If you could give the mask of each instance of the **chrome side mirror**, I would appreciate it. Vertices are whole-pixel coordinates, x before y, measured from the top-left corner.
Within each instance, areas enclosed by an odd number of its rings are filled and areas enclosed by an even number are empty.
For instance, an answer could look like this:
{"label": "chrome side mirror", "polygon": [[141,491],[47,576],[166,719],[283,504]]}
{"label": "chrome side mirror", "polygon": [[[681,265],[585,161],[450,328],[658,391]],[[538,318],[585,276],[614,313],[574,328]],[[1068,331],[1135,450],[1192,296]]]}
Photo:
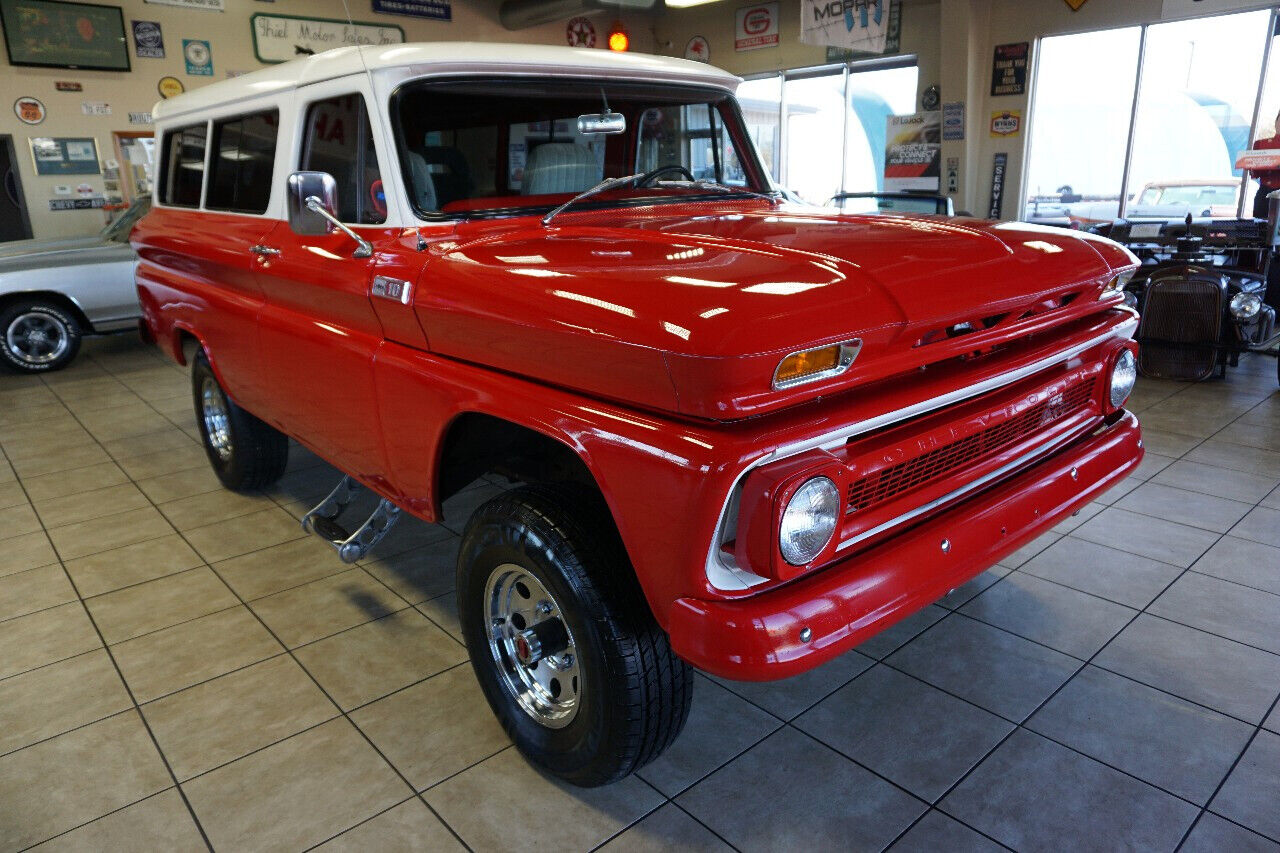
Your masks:
{"label": "chrome side mirror", "polygon": [[335,179],[328,173],[313,171],[301,171],[290,174],[287,183],[288,218],[291,229],[297,234],[305,236],[318,236],[340,231],[356,242],[357,247],[353,254],[354,259],[371,257],[372,249],[370,244],[336,217],[337,203],[337,188]]}
{"label": "chrome side mirror", "polygon": [[335,179],[329,173],[314,171],[299,171],[291,174],[287,181],[287,212],[289,224],[294,233],[305,236],[316,236],[328,234],[335,230],[331,222],[308,205],[307,200],[313,197],[319,199],[320,205],[332,215],[337,209],[337,187]]}

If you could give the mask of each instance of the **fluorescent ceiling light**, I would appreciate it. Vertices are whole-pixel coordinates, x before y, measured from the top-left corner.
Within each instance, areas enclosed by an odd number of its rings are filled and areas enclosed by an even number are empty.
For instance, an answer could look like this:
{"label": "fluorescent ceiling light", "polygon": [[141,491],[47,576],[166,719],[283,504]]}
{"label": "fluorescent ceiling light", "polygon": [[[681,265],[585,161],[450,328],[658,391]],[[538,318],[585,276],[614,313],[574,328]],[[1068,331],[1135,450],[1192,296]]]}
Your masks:
{"label": "fluorescent ceiling light", "polygon": [[668,8],[687,8],[707,4],[716,0],[665,0],[665,6]]}

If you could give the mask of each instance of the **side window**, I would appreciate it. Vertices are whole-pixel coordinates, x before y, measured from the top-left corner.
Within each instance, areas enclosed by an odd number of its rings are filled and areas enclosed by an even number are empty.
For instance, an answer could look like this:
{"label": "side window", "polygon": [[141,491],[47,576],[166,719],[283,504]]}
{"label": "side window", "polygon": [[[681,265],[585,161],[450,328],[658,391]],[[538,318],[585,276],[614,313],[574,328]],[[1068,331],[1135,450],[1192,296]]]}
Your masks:
{"label": "side window", "polygon": [[160,199],[163,204],[185,207],[199,207],[204,169],[206,141],[206,125],[202,124],[171,131],[165,134],[162,152]]}
{"label": "side window", "polygon": [[353,94],[316,101],[308,107],[300,169],[306,171],[321,171],[332,175],[337,185],[338,208],[337,215],[342,222],[357,224],[380,224],[386,220],[386,204],[370,122],[363,96]]}
{"label": "side window", "polygon": [[265,213],[270,195],[278,124],[278,110],[263,112],[214,122],[212,135],[213,155],[210,166],[209,188],[206,199],[206,208],[257,214]]}

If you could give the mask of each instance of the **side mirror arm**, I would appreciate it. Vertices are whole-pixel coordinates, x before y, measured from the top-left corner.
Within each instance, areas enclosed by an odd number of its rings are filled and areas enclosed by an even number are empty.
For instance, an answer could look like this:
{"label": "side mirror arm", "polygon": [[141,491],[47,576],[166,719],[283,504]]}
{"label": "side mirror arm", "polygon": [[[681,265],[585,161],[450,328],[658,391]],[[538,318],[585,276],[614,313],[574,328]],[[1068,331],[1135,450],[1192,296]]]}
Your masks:
{"label": "side mirror arm", "polygon": [[333,226],[357,243],[357,247],[353,253],[352,258],[369,258],[372,254],[372,245],[360,236],[349,227],[343,223],[326,208],[322,200],[317,196],[308,196],[305,201],[306,208],[326,219]]}

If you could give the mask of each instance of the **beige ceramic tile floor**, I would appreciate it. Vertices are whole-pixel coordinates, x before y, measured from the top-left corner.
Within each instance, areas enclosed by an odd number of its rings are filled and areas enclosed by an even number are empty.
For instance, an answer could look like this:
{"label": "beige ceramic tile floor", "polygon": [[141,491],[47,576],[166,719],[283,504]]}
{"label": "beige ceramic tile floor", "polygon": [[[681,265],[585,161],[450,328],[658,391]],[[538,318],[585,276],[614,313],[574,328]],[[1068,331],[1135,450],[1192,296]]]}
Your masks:
{"label": "beige ceramic tile floor", "polygon": [[286,477],[261,495],[221,491],[196,442],[186,373],[128,338],[91,340],[72,369],[42,378],[0,377],[0,852],[29,848],[105,850],[500,849],[894,850],[1123,848],[1153,850],[1280,850],[1280,403],[1273,361],[1257,358],[1226,380],[1193,385],[1142,381],[1132,401],[1147,426],[1148,460],[1132,479],[960,590],[825,667],[786,682],[753,686],[697,676],[693,716],[673,750],[635,776],[605,789],[576,790],[548,782],[515,752],[485,707],[459,640],[452,592],[453,558],[465,515],[499,488],[483,482],[449,502],[443,526],[404,521],[368,561],[350,568],[300,530],[297,517],[333,485],[335,472],[295,446]]}

